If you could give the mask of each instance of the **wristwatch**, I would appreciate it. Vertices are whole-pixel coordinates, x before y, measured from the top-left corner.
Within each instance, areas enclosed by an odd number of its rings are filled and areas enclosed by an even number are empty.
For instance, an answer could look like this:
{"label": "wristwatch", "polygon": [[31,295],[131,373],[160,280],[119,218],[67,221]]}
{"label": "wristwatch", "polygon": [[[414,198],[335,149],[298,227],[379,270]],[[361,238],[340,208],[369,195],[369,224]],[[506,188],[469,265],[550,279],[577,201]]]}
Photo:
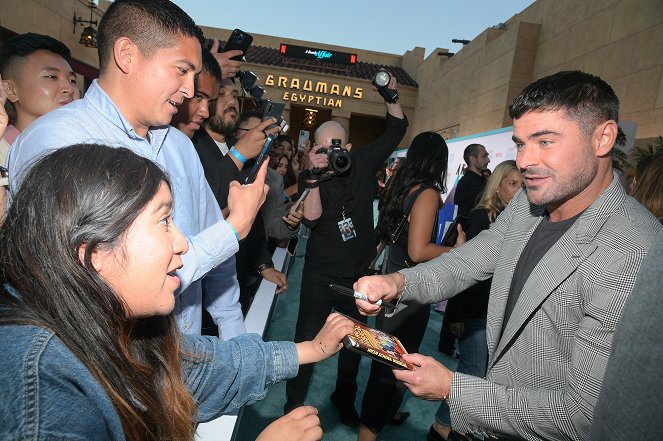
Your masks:
{"label": "wristwatch", "polygon": [[270,268],[274,268],[274,264],[270,261],[271,262],[264,263],[258,266],[257,269],[258,274],[260,274],[261,275],[263,271]]}

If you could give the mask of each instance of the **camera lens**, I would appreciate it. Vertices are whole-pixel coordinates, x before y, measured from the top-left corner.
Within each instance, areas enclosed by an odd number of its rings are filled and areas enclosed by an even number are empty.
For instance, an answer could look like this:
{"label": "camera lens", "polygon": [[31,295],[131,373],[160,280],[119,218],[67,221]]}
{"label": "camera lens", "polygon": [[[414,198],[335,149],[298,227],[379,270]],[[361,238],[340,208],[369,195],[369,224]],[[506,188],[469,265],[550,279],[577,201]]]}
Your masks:
{"label": "camera lens", "polygon": [[336,161],[336,168],[343,169],[347,166],[348,162],[347,158],[343,157],[344,156],[339,156]]}
{"label": "camera lens", "polygon": [[350,168],[351,164],[351,159],[347,151],[340,148],[337,148],[332,150],[329,154],[329,163],[334,172],[339,174],[345,172]]}

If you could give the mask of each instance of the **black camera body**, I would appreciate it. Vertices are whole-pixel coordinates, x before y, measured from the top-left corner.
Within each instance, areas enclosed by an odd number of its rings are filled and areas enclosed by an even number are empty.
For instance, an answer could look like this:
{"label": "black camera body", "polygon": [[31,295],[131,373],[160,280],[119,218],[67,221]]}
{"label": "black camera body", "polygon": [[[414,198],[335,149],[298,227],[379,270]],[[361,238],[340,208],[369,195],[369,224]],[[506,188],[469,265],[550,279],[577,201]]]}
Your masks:
{"label": "black camera body", "polygon": [[341,174],[348,170],[351,166],[351,158],[347,150],[342,147],[340,139],[332,139],[332,145],[328,148],[319,148],[315,153],[326,153],[328,156],[328,170],[332,171],[336,174]]}

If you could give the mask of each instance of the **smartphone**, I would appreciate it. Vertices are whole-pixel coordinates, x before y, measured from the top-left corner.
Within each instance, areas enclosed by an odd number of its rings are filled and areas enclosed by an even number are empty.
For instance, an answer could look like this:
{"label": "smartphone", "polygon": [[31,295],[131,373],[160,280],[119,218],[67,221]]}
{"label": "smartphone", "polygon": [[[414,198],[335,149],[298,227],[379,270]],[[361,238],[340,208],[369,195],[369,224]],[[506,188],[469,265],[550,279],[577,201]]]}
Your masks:
{"label": "smartphone", "polygon": [[297,146],[298,150],[303,151],[304,151],[306,145],[308,141],[310,136],[310,132],[305,130],[300,130],[299,135],[298,143]]}
{"label": "smartphone", "polygon": [[281,116],[283,111],[285,107],[285,103],[275,102],[277,103],[269,103],[263,115],[263,121],[272,118],[278,121]]}
{"label": "smartphone", "polygon": [[245,184],[250,184],[254,182],[256,178],[258,172],[276,137],[271,133],[266,139],[262,148],[260,152],[245,181]]}
{"label": "smartphone", "polygon": [[250,34],[244,32],[239,29],[234,29],[223,48],[218,51],[221,52],[226,52],[232,50],[241,50],[243,54],[230,58],[233,60],[242,61],[243,56],[251,45],[253,38]]}
{"label": "smartphone", "polygon": [[297,211],[300,206],[309,194],[310,190],[309,188],[306,188],[302,193],[294,204],[291,210]]}
{"label": "smartphone", "polygon": [[446,231],[440,243],[441,246],[454,247],[458,236],[457,226],[459,223],[464,230],[466,227],[468,218],[459,214],[454,220]]}

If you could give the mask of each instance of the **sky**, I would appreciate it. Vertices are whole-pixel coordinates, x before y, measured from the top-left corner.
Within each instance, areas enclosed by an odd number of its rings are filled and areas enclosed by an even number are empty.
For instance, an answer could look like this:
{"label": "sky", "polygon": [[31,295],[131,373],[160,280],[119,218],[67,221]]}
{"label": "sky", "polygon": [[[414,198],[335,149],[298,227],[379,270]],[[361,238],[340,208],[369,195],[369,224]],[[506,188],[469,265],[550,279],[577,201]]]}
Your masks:
{"label": "sky", "polygon": [[426,56],[439,47],[456,53],[463,45],[451,42],[453,38],[472,40],[487,28],[506,21],[532,4],[534,0],[459,0],[454,2],[447,0],[336,0],[332,2],[283,0],[278,2],[201,0],[173,0],[200,25],[229,29],[239,28],[246,32],[283,37],[401,55],[417,46],[426,48]]}

